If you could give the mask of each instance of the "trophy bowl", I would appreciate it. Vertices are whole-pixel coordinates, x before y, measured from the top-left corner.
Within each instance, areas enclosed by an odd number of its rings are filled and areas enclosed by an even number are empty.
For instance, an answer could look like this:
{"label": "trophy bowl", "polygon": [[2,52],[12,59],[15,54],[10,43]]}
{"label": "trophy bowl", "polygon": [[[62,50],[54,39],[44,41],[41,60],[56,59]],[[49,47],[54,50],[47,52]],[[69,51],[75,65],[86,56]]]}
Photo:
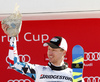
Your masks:
{"label": "trophy bowl", "polygon": [[[20,13],[14,13],[12,14],[4,19],[3,19],[1,23],[4,24],[8,25],[7,32],[9,33],[10,37],[16,37],[19,33],[21,31],[22,21],[22,17]],[[3,28],[3,27],[2,26],[2,28]]]}

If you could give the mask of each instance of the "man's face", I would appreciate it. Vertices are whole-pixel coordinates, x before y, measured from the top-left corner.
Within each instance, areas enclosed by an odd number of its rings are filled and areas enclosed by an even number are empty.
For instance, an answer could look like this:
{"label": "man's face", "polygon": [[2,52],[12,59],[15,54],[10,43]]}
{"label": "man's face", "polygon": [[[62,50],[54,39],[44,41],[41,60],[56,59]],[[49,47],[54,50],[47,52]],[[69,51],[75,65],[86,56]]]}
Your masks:
{"label": "man's face", "polygon": [[59,48],[55,48],[57,49],[51,48],[49,45],[48,48],[47,54],[50,62],[56,65],[57,64],[61,63],[64,58],[65,51],[64,51]]}

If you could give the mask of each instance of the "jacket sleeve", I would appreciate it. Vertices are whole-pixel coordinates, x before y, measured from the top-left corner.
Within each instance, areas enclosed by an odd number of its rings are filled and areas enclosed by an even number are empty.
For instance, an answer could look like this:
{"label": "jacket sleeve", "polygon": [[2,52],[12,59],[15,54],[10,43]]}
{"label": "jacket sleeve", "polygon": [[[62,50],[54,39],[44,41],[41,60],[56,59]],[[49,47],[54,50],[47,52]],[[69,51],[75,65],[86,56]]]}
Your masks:
{"label": "jacket sleeve", "polygon": [[26,75],[30,77],[34,80],[36,79],[36,75],[35,66],[36,65],[28,63],[24,62],[20,62],[19,57],[17,53],[17,48],[16,41],[16,37],[10,37],[10,43],[8,57],[9,63],[10,67],[11,67],[20,73]]}

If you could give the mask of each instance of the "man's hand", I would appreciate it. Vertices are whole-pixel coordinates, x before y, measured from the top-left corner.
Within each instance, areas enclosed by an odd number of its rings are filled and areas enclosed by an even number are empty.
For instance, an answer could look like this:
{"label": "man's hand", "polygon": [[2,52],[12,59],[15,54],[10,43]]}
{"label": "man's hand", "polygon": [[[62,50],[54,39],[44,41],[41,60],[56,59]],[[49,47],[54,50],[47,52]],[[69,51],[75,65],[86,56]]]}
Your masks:
{"label": "man's hand", "polygon": [[6,31],[8,30],[6,29],[10,27],[6,24],[2,24],[2,28],[5,34],[7,34],[10,38],[10,34]]}

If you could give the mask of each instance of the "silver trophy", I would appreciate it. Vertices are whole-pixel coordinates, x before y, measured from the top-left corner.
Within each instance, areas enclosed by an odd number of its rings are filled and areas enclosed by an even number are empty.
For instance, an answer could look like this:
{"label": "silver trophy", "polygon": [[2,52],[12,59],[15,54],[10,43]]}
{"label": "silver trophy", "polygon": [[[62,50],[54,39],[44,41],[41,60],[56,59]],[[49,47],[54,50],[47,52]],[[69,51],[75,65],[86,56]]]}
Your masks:
{"label": "silver trophy", "polygon": [[[16,37],[18,35],[21,29],[22,23],[22,17],[20,13],[18,12],[12,14],[11,15],[4,19],[3,19],[1,23],[4,24],[8,25],[9,27],[8,29],[7,27],[7,32],[8,32],[11,38],[11,36]],[[2,26],[2,28],[3,28],[3,27]]]}

